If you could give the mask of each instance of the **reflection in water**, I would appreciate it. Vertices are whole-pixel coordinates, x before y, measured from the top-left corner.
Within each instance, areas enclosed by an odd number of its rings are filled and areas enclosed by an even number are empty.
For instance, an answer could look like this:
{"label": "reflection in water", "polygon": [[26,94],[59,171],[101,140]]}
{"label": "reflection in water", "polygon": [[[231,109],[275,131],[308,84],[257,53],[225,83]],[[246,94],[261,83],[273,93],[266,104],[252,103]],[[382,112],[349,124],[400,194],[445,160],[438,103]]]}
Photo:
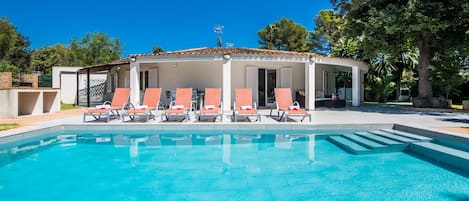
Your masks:
{"label": "reflection in water", "polygon": [[88,134],[84,135],[78,135],[77,137],[77,141],[80,143],[97,144],[112,144],[112,137],[110,137],[114,135],[99,135],[91,134]]}
{"label": "reflection in water", "polygon": [[231,160],[231,135],[229,134],[224,134],[223,136],[223,140],[222,159],[222,173],[226,175],[230,174]]}
{"label": "reflection in water", "polygon": [[281,134],[277,134],[275,138],[275,148],[286,149],[290,149],[291,147],[292,142],[290,138],[286,137],[286,135]]}
{"label": "reflection in water", "polygon": [[151,136],[146,140],[145,145],[147,147],[156,148],[160,148],[162,146],[160,136],[159,134],[156,134]]}
{"label": "reflection in water", "polygon": [[191,148],[192,146],[192,136],[191,134],[187,135],[183,135],[175,134],[173,135],[167,134],[165,135],[161,135],[160,138],[162,140],[162,144],[165,145],[175,145],[179,147],[186,148]]}
{"label": "reflection in water", "polygon": [[115,147],[122,147],[129,146],[130,144],[129,137],[122,135],[115,135],[113,138],[113,142]]}
{"label": "reflection in water", "polygon": [[[132,165],[136,166],[139,162],[139,146],[147,148],[155,148],[168,147],[172,146],[176,148],[193,148],[193,146],[210,146],[221,149],[223,172],[229,173],[232,162],[232,149],[246,148],[250,149],[254,148],[259,153],[272,151],[276,149],[295,152],[298,156],[303,154],[307,155],[307,161],[312,162],[315,160],[315,135],[309,134],[225,134],[221,135],[213,134],[159,134],[154,134],[143,135],[109,134],[105,135],[89,134],[76,134],[58,135],[54,137],[46,137],[42,139],[25,143],[7,148],[0,148],[0,158],[9,158],[11,154],[16,155],[23,153],[31,153],[41,147],[53,146],[54,145],[67,146],[76,145],[77,143],[98,144],[111,144],[117,147],[125,148],[129,146],[129,157]],[[301,147],[305,147],[305,151],[294,151]],[[239,151],[233,152],[236,155]],[[302,143],[293,143],[297,141]]]}
{"label": "reflection in water", "polygon": [[230,163],[231,157],[231,135],[229,134],[224,134],[223,137],[223,162],[224,164],[229,166],[231,162]]}
{"label": "reflection in water", "polygon": [[288,135],[290,134],[277,134],[275,140],[275,148],[284,149],[292,149],[292,142],[295,141],[307,141],[307,145],[309,145],[304,148],[307,150],[305,150],[308,155],[308,160],[312,163],[315,159],[315,140],[316,135],[312,134]]}
{"label": "reflection in water", "polygon": [[20,153],[29,151],[34,150],[40,147],[39,146],[39,145],[35,143],[33,144],[27,144],[15,147],[14,147],[9,151],[13,154],[20,154]]}
{"label": "reflection in water", "polygon": [[306,148],[308,148],[308,153],[310,162],[314,162],[315,158],[315,135],[310,135],[309,138],[308,145],[310,145]]}
{"label": "reflection in water", "polygon": [[261,135],[259,134],[255,134],[257,135],[233,135],[234,140],[233,143],[234,144],[236,144],[241,147],[248,147],[257,146],[257,143],[256,143],[260,138],[261,140]]}
{"label": "reflection in water", "polygon": [[78,135],[74,134],[63,134],[65,135],[61,135],[57,136],[57,143],[58,143],[62,146],[75,146],[77,142]]}
{"label": "reflection in water", "polygon": [[[194,143],[194,145],[220,145],[222,140],[223,136],[219,135],[196,135],[196,139],[193,142],[198,141],[198,143]],[[199,142],[198,140],[203,140]]]}
{"label": "reflection in water", "polygon": [[0,146],[0,166],[13,162],[21,158],[26,156],[30,156],[33,154],[37,153],[43,149],[51,147],[55,145],[64,146],[71,146],[76,145],[77,139],[77,135],[56,135],[50,134],[52,135],[38,136],[34,136],[36,137],[22,139],[21,144],[18,144],[18,142],[5,143]]}
{"label": "reflection in water", "polygon": [[129,147],[130,154],[130,158],[131,164],[132,166],[136,166],[139,162],[138,154],[139,148],[139,143],[142,143],[147,141],[148,137],[142,137],[138,138],[130,138],[130,149]]}

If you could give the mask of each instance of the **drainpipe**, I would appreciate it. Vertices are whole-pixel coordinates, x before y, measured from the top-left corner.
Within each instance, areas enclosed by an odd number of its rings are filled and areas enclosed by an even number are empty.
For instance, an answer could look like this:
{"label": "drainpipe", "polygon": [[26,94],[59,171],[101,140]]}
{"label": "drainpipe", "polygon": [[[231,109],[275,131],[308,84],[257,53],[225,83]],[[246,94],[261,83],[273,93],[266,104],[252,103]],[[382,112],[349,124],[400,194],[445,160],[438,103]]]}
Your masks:
{"label": "drainpipe", "polygon": [[79,69],[76,73],[76,104],[78,107],[79,103],[79,73],[80,75],[79,71]]}
{"label": "drainpipe", "polygon": [[90,70],[88,67],[87,72],[87,107],[90,107]]}

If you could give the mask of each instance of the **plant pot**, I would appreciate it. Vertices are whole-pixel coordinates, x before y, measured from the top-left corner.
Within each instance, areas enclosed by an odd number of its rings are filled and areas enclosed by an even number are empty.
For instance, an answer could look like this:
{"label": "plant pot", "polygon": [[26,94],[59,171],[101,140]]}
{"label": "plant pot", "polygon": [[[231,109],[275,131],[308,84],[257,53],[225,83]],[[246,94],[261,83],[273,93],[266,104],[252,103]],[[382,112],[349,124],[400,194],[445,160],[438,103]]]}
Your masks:
{"label": "plant pot", "polygon": [[463,106],[463,110],[469,110],[469,100],[463,100],[462,102]]}

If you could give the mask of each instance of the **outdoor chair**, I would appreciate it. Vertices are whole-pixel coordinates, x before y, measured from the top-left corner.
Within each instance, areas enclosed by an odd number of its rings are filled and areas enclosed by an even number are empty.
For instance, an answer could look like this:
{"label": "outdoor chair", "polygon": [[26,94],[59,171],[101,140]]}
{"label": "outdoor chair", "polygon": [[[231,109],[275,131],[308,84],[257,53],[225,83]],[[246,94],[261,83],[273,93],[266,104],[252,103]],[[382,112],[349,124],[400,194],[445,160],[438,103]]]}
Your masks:
{"label": "outdoor chair", "polygon": [[183,117],[185,121],[191,120],[190,119],[190,117],[189,112],[192,111],[192,88],[177,88],[176,90],[176,94],[175,101],[171,101],[169,108],[165,110],[163,115],[161,115],[161,121],[163,122],[165,118],[168,120],[178,117]]}
{"label": "outdoor chair", "polygon": [[92,116],[97,120],[102,119],[100,118],[105,117],[107,122],[109,121],[111,116],[116,116],[119,120],[124,108],[128,103],[128,102],[130,95],[130,88],[116,88],[114,94],[112,101],[113,102],[105,101],[102,105],[98,105],[94,108],[90,108],[85,111],[83,117],[83,122],[87,121],[86,120],[86,117],[91,115]]}
{"label": "outdoor chair", "polygon": [[147,122],[150,118],[155,119],[157,114],[158,108],[160,104],[161,88],[146,88],[145,93],[142,105],[138,105],[134,106],[133,104],[129,104],[129,108],[128,110],[124,110],[122,114],[122,122],[125,122],[125,117],[128,116],[132,120],[133,120],[137,117],[145,117]]}
{"label": "outdoor chair", "polygon": [[235,92],[236,94],[236,98],[234,102],[233,119],[236,123],[239,117],[244,117],[248,118],[252,116],[256,117],[256,122],[260,122],[261,121],[261,117],[259,113],[258,114],[257,106],[256,102],[252,102],[252,89],[250,88],[237,88]]}
{"label": "outdoor chair", "polygon": [[[283,118],[286,123],[288,121],[288,117],[291,116],[298,116],[302,117],[301,122],[308,116],[311,123],[311,114],[308,113],[305,109],[301,109],[299,104],[297,101],[293,102],[292,99],[291,89],[289,88],[275,88],[274,90],[276,103],[275,101],[275,104],[276,108],[271,109],[270,112],[270,116],[272,116],[272,111],[277,109],[277,113],[278,119],[280,122]],[[282,115],[280,115],[280,112],[282,112]]]}
{"label": "outdoor chair", "polygon": [[196,115],[196,121],[199,121],[201,117],[210,117],[214,118],[215,122],[217,117],[220,117],[220,122],[222,122],[223,116],[221,97],[221,89],[219,88],[206,88],[205,91],[204,101],[203,105],[200,106],[200,110],[199,111]]}

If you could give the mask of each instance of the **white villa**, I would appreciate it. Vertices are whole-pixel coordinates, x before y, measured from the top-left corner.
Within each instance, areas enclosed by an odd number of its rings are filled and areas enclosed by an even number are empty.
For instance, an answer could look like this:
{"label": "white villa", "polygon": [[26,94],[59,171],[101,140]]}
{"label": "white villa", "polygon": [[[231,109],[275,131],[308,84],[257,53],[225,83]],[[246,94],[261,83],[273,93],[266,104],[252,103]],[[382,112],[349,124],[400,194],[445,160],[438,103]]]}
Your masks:
{"label": "white villa", "polygon": [[[363,79],[369,68],[366,63],[346,58],[336,58],[310,53],[244,48],[199,48],[155,54],[139,54],[107,64],[93,66],[81,69],[77,75],[83,78],[77,80],[91,80],[92,74],[101,73],[106,74],[106,92],[111,92],[117,87],[131,87],[131,102],[135,104],[140,102],[146,87],[160,87],[164,91],[172,91],[180,87],[188,87],[202,90],[209,87],[218,87],[222,89],[223,111],[230,111],[233,104],[235,88],[252,88],[254,101],[260,106],[268,106],[274,102],[273,88],[280,87],[292,88],[292,93],[299,91],[304,91],[305,101],[305,108],[311,110],[315,109],[315,102],[331,96],[336,90],[335,72],[348,72],[352,74],[351,102],[353,106],[359,106],[363,98]],[[90,81],[85,83],[79,83],[78,87],[90,88]],[[167,102],[165,94],[161,94],[163,104]],[[90,91],[86,95],[88,106],[90,102]],[[85,97],[77,97],[78,101]],[[295,94],[292,95],[295,100]]]}

